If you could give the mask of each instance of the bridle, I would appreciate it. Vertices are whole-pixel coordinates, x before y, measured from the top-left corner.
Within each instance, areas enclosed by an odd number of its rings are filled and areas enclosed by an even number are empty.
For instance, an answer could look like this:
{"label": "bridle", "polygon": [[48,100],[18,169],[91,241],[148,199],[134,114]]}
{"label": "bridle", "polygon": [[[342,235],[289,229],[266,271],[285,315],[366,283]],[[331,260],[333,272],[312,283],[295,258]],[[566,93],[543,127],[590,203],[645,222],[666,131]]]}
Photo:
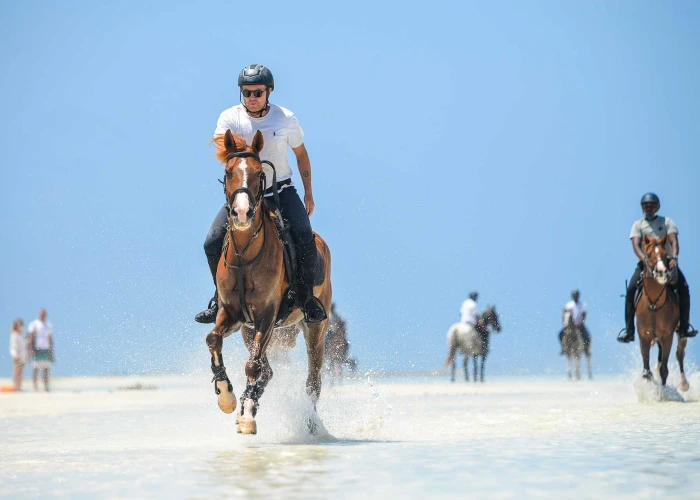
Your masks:
{"label": "bridle", "polygon": [[[226,202],[225,207],[230,216],[232,209],[237,194],[244,193],[249,199],[252,209],[252,215],[251,219],[254,218],[260,201],[261,200],[266,189],[266,177],[263,170],[259,175],[260,181],[260,185],[257,196],[254,196],[252,192],[246,187],[241,187],[235,190],[229,196],[226,190],[226,185],[225,181],[220,180],[223,186],[224,193],[226,198]],[[226,163],[235,158],[252,158],[259,163],[263,163],[256,153],[243,151],[241,152],[234,152],[229,154],[226,160]]]}
{"label": "bridle", "polygon": [[[663,308],[668,301],[667,284],[663,285],[661,290],[655,300],[652,300],[648,293],[645,278],[642,282],[642,290],[649,304],[647,307],[651,314],[652,338],[658,341],[656,333],[656,312]],[[649,258],[647,253],[645,251],[645,256],[644,260],[645,270],[650,272],[650,279],[656,280],[656,270],[649,265]],[[659,301],[665,296],[665,299],[661,305],[658,305]],[[664,256],[665,264],[668,270],[668,265],[666,256]]]}

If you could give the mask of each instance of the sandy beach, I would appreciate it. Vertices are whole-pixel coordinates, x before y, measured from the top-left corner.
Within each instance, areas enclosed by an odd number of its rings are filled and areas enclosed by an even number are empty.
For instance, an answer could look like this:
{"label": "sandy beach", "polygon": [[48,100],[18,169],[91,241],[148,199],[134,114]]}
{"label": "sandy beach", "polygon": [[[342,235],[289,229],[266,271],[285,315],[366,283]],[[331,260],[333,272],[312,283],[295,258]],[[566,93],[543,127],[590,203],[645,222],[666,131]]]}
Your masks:
{"label": "sandy beach", "polygon": [[[476,494],[502,498],[606,495],[631,498],[659,496],[685,498],[700,495],[700,480],[695,470],[700,463],[700,407],[697,403],[700,375],[691,375],[688,402],[658,402],[659,392],[625,376],[570,383],[560,377],[495,378],[485,384],[449,383],[445,376],[385,377],[366,375],[332,386],[327,380],[318,409],[325,428],[315,437],[307,435],[303,419],[311,409],[304,396],[301,370],[280,368],[262,400],[256,436],[238,436],[233,416],[223,414],[217,407],[208,374],[154,377],[56,378],[51,393],[0,394],[0,423],[3,443],[0,458],[0,497],[56,496],[122,498],[174,497],[179,498],[243,497],[262,498],[445,498]],[[234,379],[234,387],[239,395],[243,380]]]}

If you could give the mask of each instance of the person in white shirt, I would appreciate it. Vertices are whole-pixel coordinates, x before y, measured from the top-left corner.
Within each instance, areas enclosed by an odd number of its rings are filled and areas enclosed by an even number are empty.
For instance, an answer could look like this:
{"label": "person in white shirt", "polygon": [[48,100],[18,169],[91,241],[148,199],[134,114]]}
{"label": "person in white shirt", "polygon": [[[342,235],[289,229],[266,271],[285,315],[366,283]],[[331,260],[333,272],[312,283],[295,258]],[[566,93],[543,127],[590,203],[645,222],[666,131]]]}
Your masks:
{"label": "person in white shirt", "polygon": [[10,347],[9,351],[14,364],[13,377],[13,381],[16,391],[21,391],[21,387],[24,367],[28,359],[27,343],[23,333],[24,323],[22,319],[16,319],[13,323],[10,335]]}
{"label": "person in white shirt", "polygon": [[[322,302],[313,295],[314,269],[316,265],[317,251],[309,217],[313,214],[315,207],[312,188],[310,160],[303,141],[304,134],[295,115],[288,109],[268,102],[274,87],[274,80],[269,68],[256,64],[244,67],[239,76],[238,83],[242,97],[242,103],[226,110],[221,113],[214,133],[215,137],[224,134],[228,129],[233,133],[243,135],[249,145],[258,130],[263,134],[264,146],[259,155],[261,160],[271,162],[275,167],[280,204],[279,209],[289,226],[298,261],[298,284],[299,302],[307,322],[318,322],[328,318]],[[204,248],[210,270],[216,287],[216,272],[221,256],[228,220],[228,215],[225,204],[217,214],[204,242]],[[288,150],[290,146],[295,155],[304,188],[304,201],[302,202],[292,181],[292,171],[288,162]],[[208,308],[195,316],[195,321],[202,323],[215,323],[218,307],[218,291],[210,301]],[[271,208],[274,204],[272,187],[265,190],[265,201]],[[271,167],[263,163],[266,178],[272,183],[273,175]]]}
{"label": "person in white shirt", "polygon": [[28,341],[30,357],[33,359],[33,378],[34,390],[38,392],[38,386],[37,379],[39,370],[43,370],[43,378],[45,391],[49,392],[49,370],[54,360],[54,349],[53,328],[51,323],[47,321],[48,312],[44,309],[39,310],[39,318],[31,322],[28,328],[29,336]]}
{"label": "person in white shirt", "polygon": [[471,292],[468,299],[464,301],[460,309],[461,319],[461,323],[467,323],[475,327],[477,326],[478,318],[478,308],[477,304],[478,296],[478,292]]}
{"label": "person in white shirt", "polygon": [[[588,350],[590,343],[590,335],[584,323],[587,313],[587,308],[586,304],[580,301],[580,290],[574,289],[571,294],[572,298],[569,302],[567,302],[563,310],[563,314],[570,311],[574,325],[580,329],[584,345],[584,351],[588,352]],[[563,344],[564,328],[559,333],[559,341],[562,347],[561,355],[564,354]]]}

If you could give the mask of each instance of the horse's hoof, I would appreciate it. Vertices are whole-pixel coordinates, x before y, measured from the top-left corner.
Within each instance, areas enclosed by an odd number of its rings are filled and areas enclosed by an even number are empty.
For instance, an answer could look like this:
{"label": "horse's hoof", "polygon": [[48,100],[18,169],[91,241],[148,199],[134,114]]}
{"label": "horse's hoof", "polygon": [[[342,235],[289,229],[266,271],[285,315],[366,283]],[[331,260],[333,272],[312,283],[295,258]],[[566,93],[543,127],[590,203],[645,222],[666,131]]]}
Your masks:
{"label": "horse's hoof", "polygon": [[238,433],[242,434],[251,435],[257,434],[257,425],[255,420],[246,419],[240,418],[238,422]]}
{"label": "horse's hoof", "polygon": [[228,414],[233,413],[236,407],[237,402],[234,393],[228,390],[228,383],[225,381],[217,381],[216,384],[220,392],[217,396],[217,400],[219,408],[225,413]]}
{"label": "horse's hoof", "polygon": [[688,382],[686,380],[682,380],[678,387],[679,391],[684,392],[688,391],[690,387]]}

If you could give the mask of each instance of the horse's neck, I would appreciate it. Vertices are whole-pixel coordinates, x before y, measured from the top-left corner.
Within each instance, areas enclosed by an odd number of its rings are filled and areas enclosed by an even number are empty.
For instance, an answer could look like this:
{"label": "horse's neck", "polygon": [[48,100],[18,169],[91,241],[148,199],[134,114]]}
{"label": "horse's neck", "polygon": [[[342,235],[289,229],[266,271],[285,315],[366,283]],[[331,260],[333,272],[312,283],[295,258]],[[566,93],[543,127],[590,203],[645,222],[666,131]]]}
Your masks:
{"label": "horse's neck", "polygon": [[664,292],[666,288],[666,285],[659,284],[657,280],[652,277],[645,276],[643,280],[643,286],[650,300],[654,300],[661,296]]}

